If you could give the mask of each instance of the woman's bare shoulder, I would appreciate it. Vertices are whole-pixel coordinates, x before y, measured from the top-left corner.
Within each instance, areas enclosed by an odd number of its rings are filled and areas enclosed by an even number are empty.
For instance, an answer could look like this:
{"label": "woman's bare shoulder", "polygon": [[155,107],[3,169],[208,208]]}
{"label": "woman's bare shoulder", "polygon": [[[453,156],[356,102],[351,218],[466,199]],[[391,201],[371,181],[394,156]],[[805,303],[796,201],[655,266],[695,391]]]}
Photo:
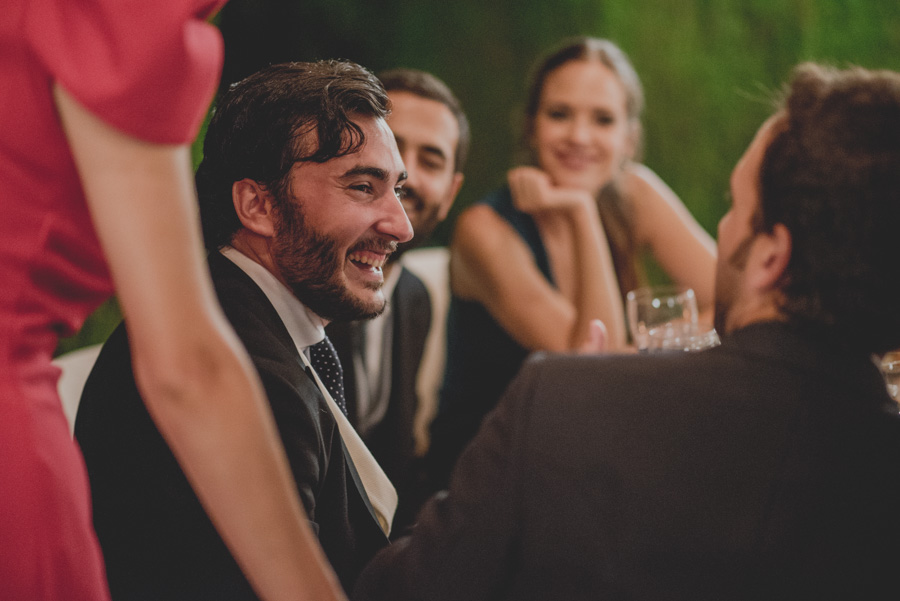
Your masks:
{"label": "woman's bare shoulder", "polygon": [[469,207],[462,212],[456,222],[451,245],[459,249],[491,249],[504,244],[512,237],[518,237],[507,221],[488,205],[480,203]]}

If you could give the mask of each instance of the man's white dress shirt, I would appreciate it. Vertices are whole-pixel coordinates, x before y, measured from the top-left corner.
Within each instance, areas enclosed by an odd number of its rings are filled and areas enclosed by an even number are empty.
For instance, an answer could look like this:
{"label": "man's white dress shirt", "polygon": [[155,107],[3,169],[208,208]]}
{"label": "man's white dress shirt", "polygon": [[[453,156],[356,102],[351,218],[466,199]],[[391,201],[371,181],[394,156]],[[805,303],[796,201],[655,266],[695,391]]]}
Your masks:
{"label": "man's white dress shirt", "polygon": [[389,535],[398,498],[394,487],[320,379],[310,363],[308,347],[324,339],[326,321],[303,305],[289,289],[264,267],[232,247],[226,246],[219,251],[249,276],[259,287],[272,305],[283,322],[305,365],[311,372],[335,419],[344,443],[347,448],[383,530]]}

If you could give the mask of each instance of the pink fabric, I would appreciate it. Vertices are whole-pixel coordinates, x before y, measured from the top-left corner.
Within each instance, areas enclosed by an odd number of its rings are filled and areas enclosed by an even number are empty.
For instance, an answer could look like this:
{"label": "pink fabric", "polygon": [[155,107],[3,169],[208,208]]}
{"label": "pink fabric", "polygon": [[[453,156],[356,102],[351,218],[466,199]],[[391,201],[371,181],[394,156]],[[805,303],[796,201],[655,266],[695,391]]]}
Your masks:
{"label": "pink fabric", "polygon": [[101,555],[91,527],[91,512],[86,475],[80,454],[71,439],[56,391],[58,372],[50,361],[58,336],[74,333],[94,308],[112,293],[110,278],[51,95],[53,83],[58,82],[86,108],[126,134],[157,143],[186,143],[195,137],[217,85],[223,54],[219,32],[204,20],[222,1],[50,0],[6,0],[0,26],[0,255],[0,597],[3,601],[53,599],[108,599]]}

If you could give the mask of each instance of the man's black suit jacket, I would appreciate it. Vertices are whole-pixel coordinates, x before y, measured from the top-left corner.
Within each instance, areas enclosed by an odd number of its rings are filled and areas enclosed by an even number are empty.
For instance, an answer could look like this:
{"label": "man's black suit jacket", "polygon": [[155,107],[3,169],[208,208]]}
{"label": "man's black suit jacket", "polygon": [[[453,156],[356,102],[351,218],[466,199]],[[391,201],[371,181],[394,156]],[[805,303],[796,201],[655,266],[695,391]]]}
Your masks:
{"label": "man's black suit jacket", "polygon": [[[414,421],[418,406],[417,377],[431,323],[432,311],[430,297],[425,284],[409,270],[397,265],[402,270],[390,299],[392,324],[391,359],[391,385],[388,406],[382,420],[363,435],[364,441],[397,490],[399,501],[392,532],[399,534],[411,523],[422,501],[415,454]],[[359,424],[356,412],[357,392],[356,374],[353,365],[353,349],[364,322],[335,323],[330,324],[326,329],[344,367],[344,382],[349,416],[355,427]]]}
{"label": "man's black suit jacket", "polygon": [[[121,325],[107,341],[85,386],[76,421],[75,433],[84,454],[92,489],[94,522],[104,554],[112,594],[115,601],[145,599],[164,600],[185,599],[244,600],[257,599],[209,520],[173,456],[144,407],[134,384],[125,329]],[[209,265],[222,308],[247,349],[263,383],[306,512],[324,550],[345,589],[350,590],[363,566],[387,541],[376,520],[343,443],[333,415],[300,358],[292,339],[266,296],[246,274],[220,253],[211,253]]]}
{"label": "man's black suit jacket", "polygon": [[840,352],[826,336],[803,336],[782,323],[752,325],[724,339],[722,346],[695,354],[588,357],[538,356],[527,364],[459,461],[446,496],[438,495],[425,506],[412,533],[381,552],[360,577],[354,599],[412,599],[621,600],[900,599],[900,420],[878,371],[868,357]]}

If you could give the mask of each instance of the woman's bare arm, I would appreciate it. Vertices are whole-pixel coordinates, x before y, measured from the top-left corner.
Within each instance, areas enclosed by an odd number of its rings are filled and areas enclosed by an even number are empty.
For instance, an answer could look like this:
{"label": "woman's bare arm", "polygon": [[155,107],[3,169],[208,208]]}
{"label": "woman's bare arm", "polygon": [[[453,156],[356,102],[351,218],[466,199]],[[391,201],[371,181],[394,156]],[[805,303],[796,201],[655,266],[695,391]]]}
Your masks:
{"label": "woman's bare arm", "polygon": [[624,314],[607,242],[592,197],[576,191],[553,189],[542,172],[529,168],[511,171],[510,182],[517,206],[533,215],[549,210],[561,221],[573,250],[571,262],[565,267],[573,271],[568,275],[575,282],[571,296],[567,296],[552,286],[540,272],[529,249],[508,223],[487,206],[477,206],[466,210],[457,222],[451,247],[451,285],[458,296],[480,302],[510,335],[526,348],[562,351],[579,348],[590,337],[592,320],[601,319],[608,329],[608,349],[613,350],[623,347],[625,339]]}
{"label": "woman's bare arm", "polygon": [[57,85],[54,91],[58,108],[82,180],[89,208],[110,268],[129,331],[136,379],[148,408],[210,516],[258,594],[267,601],[343,599],[338,583],[305,519],[270,412],[253,367],[218,306],[205,265],[187,146],[156,146],[122,134],[92,115]]}
{"label": "woman's bare arm", "polygon": [[716,245],[710,235],[700,226],[677,196],[653,171],[642,165],[634,165],[629,168],[626,181],[627,191],[633,200],[635,209],[635,227],[638,243],[649,245],[656,259],[673,281],[680,285],[694,289],[701,309],[709,309],[713,306],[716,254]]}

